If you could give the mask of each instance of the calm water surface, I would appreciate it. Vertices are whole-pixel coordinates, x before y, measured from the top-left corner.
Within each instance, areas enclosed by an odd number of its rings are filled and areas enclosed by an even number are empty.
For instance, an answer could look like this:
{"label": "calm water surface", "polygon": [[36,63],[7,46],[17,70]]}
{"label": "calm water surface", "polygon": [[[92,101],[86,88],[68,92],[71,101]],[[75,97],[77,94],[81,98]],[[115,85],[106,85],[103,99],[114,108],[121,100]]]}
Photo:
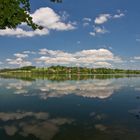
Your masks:
{"label": "calm water surface", "polygon": [[140,140],[140,77],[132,77],[128,78],[108,79],[94,79],[74,81],[75,80],[60,81],[40,80],[36,79],[35,81],[25,81],[17,79],[0,79],[0,139],[3,140]]}

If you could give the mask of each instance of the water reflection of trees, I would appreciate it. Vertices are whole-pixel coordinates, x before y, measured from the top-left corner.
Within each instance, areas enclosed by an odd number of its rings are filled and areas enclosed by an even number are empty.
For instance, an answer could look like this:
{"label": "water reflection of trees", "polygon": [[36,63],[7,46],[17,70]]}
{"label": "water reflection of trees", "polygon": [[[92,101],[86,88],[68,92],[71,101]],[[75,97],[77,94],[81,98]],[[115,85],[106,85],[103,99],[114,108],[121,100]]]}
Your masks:
{"label": "water reflection of trees", "polygon": [[117,78],[134,77],[138,77],[138,75],[117,74],[103,74],[87,75],[75,75],[77,74],[73,75],[65,74],[64,75],[62,74],[58,75],[56,74],[42,75],[44,74],[40,75],[36,75],[38,74],[32,75],[31,73],[25,74],[13,74],[15,73],[12,74],[0,75],[1,78],[10,79],[19,79],[27,81],[34,81],[38,79],[44,80],[46,79],[54,81],[58,81],[73,80],[80,80],[95,79],[110,79],[114,78],[119,79]]}

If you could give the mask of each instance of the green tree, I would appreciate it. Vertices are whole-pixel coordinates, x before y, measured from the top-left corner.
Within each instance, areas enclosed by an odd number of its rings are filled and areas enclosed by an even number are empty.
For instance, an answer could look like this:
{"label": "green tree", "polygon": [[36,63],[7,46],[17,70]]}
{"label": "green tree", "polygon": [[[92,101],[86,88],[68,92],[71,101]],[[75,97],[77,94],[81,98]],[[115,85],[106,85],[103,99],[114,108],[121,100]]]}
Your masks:
{"label": "green tree", "polygon": [[[30,1],[28,0],[0,0],[0,29],[13,28],[15,28],[19,25],[24,22],[27,23],[28,26],[32,27],[32,29],[42,29],[42,27],[36,24],[32,21],[32,17],[29,15],[30,9]],[[49,1],[59,3],[63,1],[61,0],[51,0]]]}

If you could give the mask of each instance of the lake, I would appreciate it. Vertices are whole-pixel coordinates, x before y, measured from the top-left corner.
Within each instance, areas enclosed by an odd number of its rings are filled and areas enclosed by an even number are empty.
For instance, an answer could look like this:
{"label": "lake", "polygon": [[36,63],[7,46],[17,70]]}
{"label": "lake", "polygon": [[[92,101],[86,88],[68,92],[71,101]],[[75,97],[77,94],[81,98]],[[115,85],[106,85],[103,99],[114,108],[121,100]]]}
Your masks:
{"label": "lake", "polygon": [[13,78],[0,78],[0,139],[3,140],[140,140],[140,77],[122,77],[118,78],[97,78],[77,80],[51,80],[43,79],[25,80]]}

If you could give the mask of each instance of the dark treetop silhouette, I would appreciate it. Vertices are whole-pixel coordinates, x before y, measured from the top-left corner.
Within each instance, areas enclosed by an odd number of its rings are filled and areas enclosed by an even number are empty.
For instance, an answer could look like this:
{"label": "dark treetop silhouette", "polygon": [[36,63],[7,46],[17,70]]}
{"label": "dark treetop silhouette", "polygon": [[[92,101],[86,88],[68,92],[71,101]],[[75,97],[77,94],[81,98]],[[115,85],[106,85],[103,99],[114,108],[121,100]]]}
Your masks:
{"label": "dark treetop silhouette", "polygon": [[[36,24],[32,21],[32,18],[29,13],[30,11],[30,1],[28,0],[0,0],[0,29],[12,28],[16,28],[19,25],[24,22],[25,23],[29,26],[34,30],[37,29],[41,29],[44,28]],[[52,2],[58,3],[62,2],[62,0],[49,0]]]}

